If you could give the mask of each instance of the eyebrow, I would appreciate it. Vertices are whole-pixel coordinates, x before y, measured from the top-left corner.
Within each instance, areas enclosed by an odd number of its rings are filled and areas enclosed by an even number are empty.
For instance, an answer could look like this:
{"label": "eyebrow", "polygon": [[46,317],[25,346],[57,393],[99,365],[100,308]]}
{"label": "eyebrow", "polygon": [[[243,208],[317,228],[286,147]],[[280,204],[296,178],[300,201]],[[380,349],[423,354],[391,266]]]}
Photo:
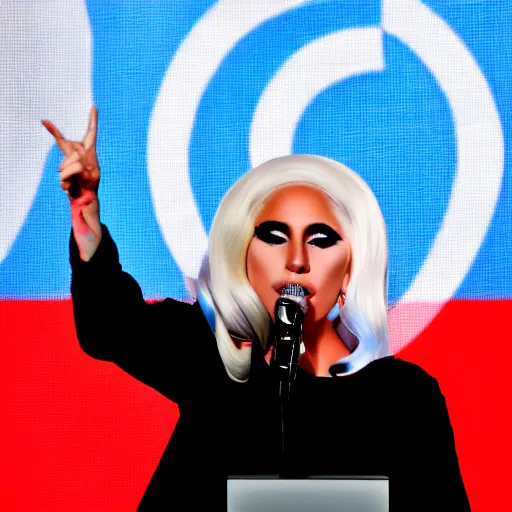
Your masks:
{"label": "eyebrow", "polygon": [[[313,223],[306,228],[305,234],[310,235],[318,233],[321,233],[327,236],[331,236],[340,240],[342,239],[341,235],[328,225],[324,223]],[[268,220],[270,221],[265,221],[256,226],[255,230],[263,229],[276,230],[286,234],[289,238],[290,234],[290,230],[289,226],[285,223],[278,221]]]}

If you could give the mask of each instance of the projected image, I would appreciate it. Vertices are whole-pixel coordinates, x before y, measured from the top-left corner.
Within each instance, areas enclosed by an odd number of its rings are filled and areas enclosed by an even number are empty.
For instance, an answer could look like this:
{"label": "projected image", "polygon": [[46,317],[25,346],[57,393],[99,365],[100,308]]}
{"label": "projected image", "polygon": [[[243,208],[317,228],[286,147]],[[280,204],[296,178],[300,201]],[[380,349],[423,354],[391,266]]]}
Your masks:
{"label": "projected image", "polygon": [[[179,392],[159,381],[152,370],[139,374],[130,361],[116,361],[103,345],[83,350],[72,300],[70,256],[93,256],[100,239],[113,241],[111,256],[131,278],[127,285],[152,312],[171,302],[194,326],[200,317],[205,335],[214,341],[211,355],[230,380],[246,380],[256,339],[265,365],[271,366],[272,322],[244,323],[206,286],[205,263],[220,202],[253,168],[282,157],[316,155],[344,165],[362,178],[372,192],[386,228],[388,258],[385,299],[379,325],[386,329],[385,347],[379,344],[379,329],[372,327],[373,336],[361,336],[356,320],[341,323],[344,350],[334,350],[320,370],[326,378],[348,379],[385,356],[414,363],[437,379],[444,398],[430,388],[442,412],[445,397],[460,470],[473,510],[506,509],[512,498],[502,480],[510,424],[501,405],[511,386],[507,368],[511,279],[509,165],[506,153],[510,138],[508,90],[511,8],[507,2],[447,2],[410,0],[244,2],[244,7],[227,0],[136,2],[121,1],[109,7],[95,0],[4,2],[0,17],[9,31],[2,40],[4,102],[0,159],[0,288],[2,315],[4,411],[3,451],[13,472],[3,485],[7,503],[20,510],[55,509],[57,502],[68,508],[134,510],[167,459],[169,435],[180,426]],[[351,273],[343,293],[320,309],[313,280],[303,280],[307,320],[316,310],[333,323],[354,304]],[[101,332],[110,342],[125,343],[134,336],[149,341],[153,327],[138,327],[130,310],[109,302],[104,295],[105,321],[119,312],[128,325],[122,336]],[[83,236],[83,246],[74,253],[70,199],[78,205],[85,190],[99,194],[99,203],[89,202],[84,222],[98,214]],[[285,251],[298,227],[282,219],[259,240],[273,251]],[[87,169],[81,153],[94,147],[101,171],[101,185],[92,167],[89,184],[73,182],[72,176]],[[243,303],[272,318],[271,296],[252,279],[253,295]],[[316,375],[317,367],[303,342],[297,371]],[[407,422],[390,428],[389,435],[400,444],[414,434]],[[220,390],[202,417],[208,423],[223,410]],[[184,354],[176,369],[187,382],[196,374]],[[342,218],[335,225],[320,221],[353,245]],[[167,375],[167,341],[162,341],[160,368]],[[407,386],[402,383],[382,398],[393,401]],[[307,234],[312,241],[332,237],[326,230]],[[81,141],[83,149],[54,142],[59,133],[66,142]],[[242,253],[251,241],[236,232]],[[40,121],[47,119],[58,132],[49,133]],[[477,467],[495,468],[483,480]],[[105,467],[102,481],[95,476],[96,467]],[[249,220],[242,207],[235,220]],[[68,173],[62,188],[62,158]],[[237,328],[220,320],[236,317]],[[484,438],[493,448],[481,450]],[[82,322],[95,316],[88,310]]]}

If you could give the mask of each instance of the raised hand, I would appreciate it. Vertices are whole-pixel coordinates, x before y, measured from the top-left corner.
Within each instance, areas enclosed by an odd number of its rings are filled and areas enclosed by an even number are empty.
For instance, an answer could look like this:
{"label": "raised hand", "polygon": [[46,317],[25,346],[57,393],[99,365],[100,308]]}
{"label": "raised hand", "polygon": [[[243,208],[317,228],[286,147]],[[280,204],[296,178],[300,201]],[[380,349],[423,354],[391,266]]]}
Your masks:
{"label": "raised hand", "polygon": [[93,106],[90,113],[87,133],[82,141],[71,141],[65,138],[55,125],[49,121],[43,120],[42,123],[54,137],[57,145],[64,154],[64,158],[59,167],[61,186],[68,196],[70,202],[73,233],[79,249],[81,258],[86,261],[90,259],[96,250],[101,239],[101,229],[99,211],[98,191],[100,178],[100,170],[96,152],[97,122],[97,109]]}

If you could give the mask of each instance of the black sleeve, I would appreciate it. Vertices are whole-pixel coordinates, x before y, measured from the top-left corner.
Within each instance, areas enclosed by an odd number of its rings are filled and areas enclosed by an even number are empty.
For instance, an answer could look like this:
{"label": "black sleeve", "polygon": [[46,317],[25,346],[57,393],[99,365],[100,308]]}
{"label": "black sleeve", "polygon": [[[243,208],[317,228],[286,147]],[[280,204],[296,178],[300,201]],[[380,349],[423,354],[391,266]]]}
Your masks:
{"label": "black sleeve", "polygon": [[430,456],[432,461],[432,468],[437,473],[432,473],[442,503],[447,504],[446,510],[457,512],[467,512],[471,510],[460,470],[453,429],[450,420],[445,397],[442,393],[436,379],[432,378],[431,383],[432,389],[431,393],[432,399],[431,403],[430,424],[431,437],[427,440],[425,448],[426,456]]}
{"label": "black sleeve", "polygon": [[197,324],[198,308],[185,302],[169,299],[151,304],[145,301],[141,290],[134,278],[122,270],[116,246],[106,226],[102,224],[102,239],[93,257],[87,263],[80,259],[78,248],[72,232],[70,239],[70,261],[72,269],[71,291],[76,332],[80,346],[90,356],[100,360],[113,362],[132,376],[150,386],[179,404],[187,375],[187,363],[197,340],[180,333],[180,326]]}
{"label": "black sleeve", "polygon": [[404,489],[409,505],[414,504],[414,510],[421,511],[431,511],[470,512],[471,509],[459,467],[453,430],[450,420],[445,398],[435,378],[428,376],[416,399],[415,429],[410,438],[409,463],[407,482]]}

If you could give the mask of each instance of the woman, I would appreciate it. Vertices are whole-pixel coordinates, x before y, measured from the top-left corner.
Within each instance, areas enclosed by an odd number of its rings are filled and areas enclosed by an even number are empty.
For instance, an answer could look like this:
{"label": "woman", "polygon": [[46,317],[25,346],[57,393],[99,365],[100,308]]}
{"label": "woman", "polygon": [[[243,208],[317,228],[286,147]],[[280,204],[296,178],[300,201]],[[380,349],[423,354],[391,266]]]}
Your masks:
{"label": "woman", "polygon": [[138,510],[225,508],[227,476],[277,474],[282,470],[279,405],[270,362],[274,306],[285,283],[297,283],[306,290],[307,310],[303,326],[303,351],[288,408],[287,467],[299,475],[387,475],[390,481],[390,511],[470,510],[460,472],[446,403],[435,379],[415,365],[387,355],[387,247],[384,222],[377,201],[364,181],[343,165],[322,157],[301,154],[272,160],[248,172],[228,192],[219,207],[211,229],[208,253],[204,260],[197,283],[198,301],[192,305],[171,299],[148,305],[134,279],[122,270],[115,245],[105,225],[100,223],[98,195],[100,172],[95,150],[97,114],[93,108],[84,142],[67,141],[49,121],[44,123],[65,155],[60,167],[61,183],[70,200],[73,231],[71,236],[72,294],[77,335],[82,348],[93,357],[111,362],[179,404],[180,418]]}

